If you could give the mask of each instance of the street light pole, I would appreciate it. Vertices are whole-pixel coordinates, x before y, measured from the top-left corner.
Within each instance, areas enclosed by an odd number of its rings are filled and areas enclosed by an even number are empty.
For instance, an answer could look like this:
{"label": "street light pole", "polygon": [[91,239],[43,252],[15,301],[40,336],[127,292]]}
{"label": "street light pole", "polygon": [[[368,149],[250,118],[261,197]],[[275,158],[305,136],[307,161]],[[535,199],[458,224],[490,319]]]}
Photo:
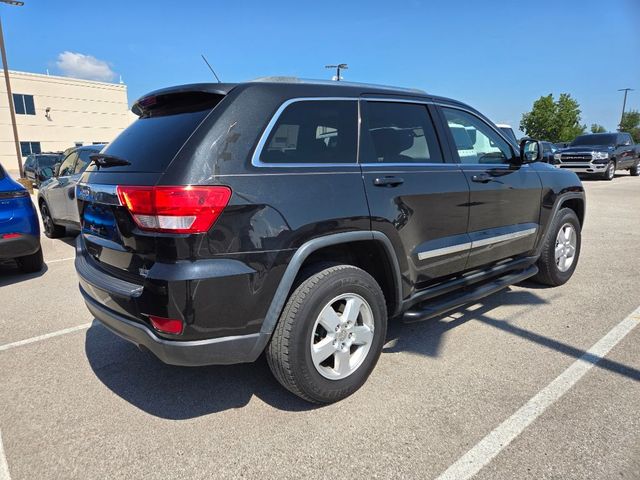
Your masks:
{"label": "street light pole", "polygon": [[[1,17],[0,19],[0,52],[2,60],[7,92],[9,109],[14,138],[19,170],[20,177],[24,179],[24,175],[22,161],[22,156],[19,139],[15,114],[15,110],[11,88],[9,74],[9,69],[6,54],[4,38],[2,27]],[[4,3],[16,6],[23,6],[25,3],[18,1],[4,0],[0,0],[0,3]]]}
{"label": "street light pole", "polygon": [[633,89],[629,88],[623,88],[625,89],[620,89],[617,91],[624,91],[623,107],[622,110],[621,118],[618,131],[619,130],[620,132],[622,129],[622,122],[624,121],[624,117],[626,105],[627,95],[629,91],[633,91]]}

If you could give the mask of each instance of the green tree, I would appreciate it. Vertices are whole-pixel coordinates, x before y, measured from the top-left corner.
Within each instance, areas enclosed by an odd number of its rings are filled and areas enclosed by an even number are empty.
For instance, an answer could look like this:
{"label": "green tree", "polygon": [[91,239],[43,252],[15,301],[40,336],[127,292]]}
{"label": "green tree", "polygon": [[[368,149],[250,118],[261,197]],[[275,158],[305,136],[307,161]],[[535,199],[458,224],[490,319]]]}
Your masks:
{"label": "green tree", "polygon": [[541,97],[534,102],[531,112],[523,113],[519,129],[531,137],[552,142],[567,142],[572,140],[577,136],[585,132],[587,125],[581,125],[581,112],[579,104],[568,94],[562,93],[556,102],[552,94]]}
{"label": "green tree", "polygon": [[632,110],[624,113],[620,126],[620,131],[630,133],[633,138],[635,143],[640,143],[640,112],[636,110]]}
{"label": "green tree", "polygon": [[602,133],[607,132],[606,128],[603,126],[595,123],[591,125],[591,133]]}

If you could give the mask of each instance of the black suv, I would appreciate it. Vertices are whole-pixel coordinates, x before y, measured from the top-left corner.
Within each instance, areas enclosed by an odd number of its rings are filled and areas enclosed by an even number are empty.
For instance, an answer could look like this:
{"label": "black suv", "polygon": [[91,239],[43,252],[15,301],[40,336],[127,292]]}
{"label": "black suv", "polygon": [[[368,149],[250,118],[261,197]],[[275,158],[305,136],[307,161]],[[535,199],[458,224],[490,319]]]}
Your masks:
{"label": "black suv", "polygon": [[578,261],[586,198],[578,176],[541,162],[540,142],[526,140],[517,151],[493,123],[468,105],[415,90],[356,84],[271,79],[238,84],[196,84],[158,90],[136,101],[132,110],[140,117],[101,153],[94,155],[76,190],[83,233],[77,238],[76,263],[81,292],[91,313],[115,334],[151,351],[165,363],[191,366],[255,361],[264,352],[275,377],[290,391],[312,402],[332,402],[343,398],[361,387],[377,362],[385,340],[387,317],[422,321],[531,277],[547,285],[561,285],[571,277]]}

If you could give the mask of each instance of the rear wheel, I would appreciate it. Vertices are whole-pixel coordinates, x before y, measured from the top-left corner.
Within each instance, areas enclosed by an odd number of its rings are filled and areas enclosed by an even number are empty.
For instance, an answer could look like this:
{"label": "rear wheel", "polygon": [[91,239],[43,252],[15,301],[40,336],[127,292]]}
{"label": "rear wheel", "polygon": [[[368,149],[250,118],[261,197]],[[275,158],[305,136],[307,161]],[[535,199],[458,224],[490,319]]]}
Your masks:
{"label": "rear wheel", "polygon": [[54,222],[47,205],[43,200],[40,204],[40,210],[43,223],[44,227],[44,231],[45,235],[49,238],[58,238],[64,236],[65,232],[65,227],[57,225]]}
{"label": "rear wheel", "polygon": [[640,174],[640,162],[637,162],[630,170],[630,175],[633,176],[639,176]]}
{"label": "rear wheel", "polygon": [[542,250],[538,263],[539,272],[531,280],[550,286],[558,286],[567,282],[573,274],[577,265],[581,246],[581,233],[579,220],[575,212],[568,208],[562,208],[554,218]]}
{"label": "rear wheel", "polygon": [[267,361],[274,375],[281,384],[293,393],[308,401],[318,403],[331,403],[349,396],[363,385],[376,364],[382,349],[386,333],[387,315],[384,296],[377,282],[365,271],[351,265],[339,265],[326,268],[306,279],[291,295],[283,311],[266,352]]}
{"label": "rear wheel", "polygon": [[31,273],[40,271],[42,268],[44,263],[42,249],[40,248],[36,253],[18,258],[17,261],[20,268],[24,273]]}

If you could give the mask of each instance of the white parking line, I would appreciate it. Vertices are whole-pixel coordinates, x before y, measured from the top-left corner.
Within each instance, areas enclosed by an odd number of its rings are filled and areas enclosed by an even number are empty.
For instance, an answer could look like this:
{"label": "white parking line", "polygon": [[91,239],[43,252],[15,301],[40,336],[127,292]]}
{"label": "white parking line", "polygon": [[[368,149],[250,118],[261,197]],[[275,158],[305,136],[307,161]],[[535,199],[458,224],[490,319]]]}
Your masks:
{"label": "white parking line", "polygon": [[10,476],[7,462],[2,440],[2,435],[0,430],[0,480],[10,480]]}
{"label": "white parking line", "polygon": [[81,330],[87,329],[91,327],[92,323],[87,323],[81,325],[38,336],[23,340],[3,345],[0,345],[0,352],[3,351],[33,343],[74,332]]}
{"label": "white parking line", "polygon": [[569,367],[510,417],[486,436],[438,477],[436,480],[462,480],[469,479],[477,473],[505,448],[526,428],[550,406],[562,396],[573,386],[619,342],[640,323],[640,306],[611,330]]}
{"label": "white parking line", "polygon": [[46,260],[45,263],[49,264],[50,263],[62,262],[63,261],[73,260],[76,258],[74,257],[68,257],[66,258],[50,260]]}

